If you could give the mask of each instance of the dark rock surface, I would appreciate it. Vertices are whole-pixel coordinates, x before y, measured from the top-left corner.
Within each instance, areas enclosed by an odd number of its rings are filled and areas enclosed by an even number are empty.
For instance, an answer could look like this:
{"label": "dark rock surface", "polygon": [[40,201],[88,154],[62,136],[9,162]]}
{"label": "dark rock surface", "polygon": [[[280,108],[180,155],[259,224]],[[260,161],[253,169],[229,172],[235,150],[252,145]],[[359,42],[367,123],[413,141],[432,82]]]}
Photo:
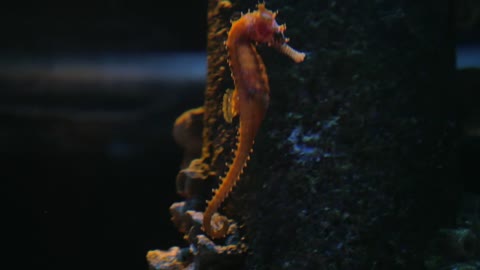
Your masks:
{"label": "dark rock surface", "polygon": [[[251,161],[231,198],[226,201],[223,212],[240,223],[250,252],[246,259],[246,269],[421,269],[434,265],[425,252],[440,232],[464,232],[455,228],[458,208],[463,196],[463,186],[470,181],[462,178],[462,140],[466,138],[462,110],[473,110],[475,104],[462,109],[462,99],[468,90],[457,80],[454,62],[455,30],[451,20],[452,6],[449,1],[396,2],[370,1],[315,2],[286,0],[273,3],[268,8],[280,10],[277,20],[288,24],[287,34],[293,46],[308,53],[306,61],[298,66],[260,46],[259,51],[264,58],[270,78],[271,92],[271,105],[256,141]],[[205,123],[220,123],[206,126],[210,157],[216,151],[228,153],[228,127],[217,121],[222,83],[228,84],[229,78],[227,73],[217,79],[208,81],[204,111],[211,111]],[[232,10],[225,12],[225,20],[255,6],[253,1],[232,2]],[[220,64],[225,60],[214,56],[223,50],[220,46],[217,51],[209,51],[210,63]],[[222,171],[211,163],[206,171]],[[209,29],[221,36],[222,31]]]}

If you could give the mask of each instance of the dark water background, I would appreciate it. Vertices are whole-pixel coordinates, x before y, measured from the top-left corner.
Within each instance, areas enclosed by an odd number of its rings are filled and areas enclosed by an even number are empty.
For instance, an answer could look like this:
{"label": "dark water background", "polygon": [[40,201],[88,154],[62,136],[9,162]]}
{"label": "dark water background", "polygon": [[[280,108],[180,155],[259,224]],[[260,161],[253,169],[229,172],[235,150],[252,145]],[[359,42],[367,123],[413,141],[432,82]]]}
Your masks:
{"label": "dark water background", "polygon": [[[19,4],[2,7],[0,22],[2,37],[0,47],[0,147],[2,163],[0,178],[5,199],[4,233],[14,262],[22,269],[31,264],[34,269],[147,269],[145,254],[150,249],[166,249],[172,246],[185,244],[169,220],[168,206],[179,198],[175,193],[175,177],[182,156],[171,135],[171,128],[176,117],[185,110],[201,105],[205,84],[206,62],[206,1],[172,2],[137,2],[104,1],[100,4],[41,2],[26,6]],[[458,34],[457,67],[480,66],[480,46],[476,28]],[[471,152],[472,157],[478,154],[478,149]]]}
{"label": "dark water background", "polygon": [[180,200],[175,191],[175,178],[182,156],[171,135],[174,119],[184,111],[202,104],[206,69],[206,1],[181,2],[145,1],[102,1],[91,4],[84,2],[55,2],[44,1],[36,3],[3,3],[0,13],[0,137],[2,191],[6,200],[3,218],[5,243],[9,256],[17,269],[147,269],[146,252],[151,249],[165,249],[184,243],[171,222],[168,208],[172,202]]}

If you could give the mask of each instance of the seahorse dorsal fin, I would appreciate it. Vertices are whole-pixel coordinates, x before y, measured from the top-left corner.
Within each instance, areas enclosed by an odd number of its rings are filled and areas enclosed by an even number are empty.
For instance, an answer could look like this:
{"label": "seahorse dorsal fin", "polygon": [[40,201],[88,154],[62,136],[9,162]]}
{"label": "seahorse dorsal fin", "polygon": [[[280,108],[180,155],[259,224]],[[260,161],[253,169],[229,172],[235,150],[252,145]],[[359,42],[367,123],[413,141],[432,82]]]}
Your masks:
{"label": "seahorse dorsal fin", "polygon": [[226,121],[226,122],[231,123],[233,118],[238,114],[237,105],[237,98],[238,98],[237,94],[237,90],[227,89],[226,93],[224,94],[223,101],[222,109],[224,117]]}

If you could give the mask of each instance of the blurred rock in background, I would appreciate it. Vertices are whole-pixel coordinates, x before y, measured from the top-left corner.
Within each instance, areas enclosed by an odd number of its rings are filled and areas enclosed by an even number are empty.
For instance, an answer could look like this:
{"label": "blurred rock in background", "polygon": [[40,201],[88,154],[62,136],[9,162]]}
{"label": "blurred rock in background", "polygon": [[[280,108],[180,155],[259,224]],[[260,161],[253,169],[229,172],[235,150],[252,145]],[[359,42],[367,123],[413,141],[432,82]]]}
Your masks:
{"label": "blurred rock in background", "polygon": [[176,117],[185,110],[202,104],[206,70],[206,0],[186,4],[172,1],[168,6],[161,2],[102,1],[94,4],[82,3],[60,3],[47,1],[35,3],[2,3],[0,22],[1,41],[0,46],[0,151],[2,161],[0,175],[7,200],[4,219],[7,235],[6,245],[16,266],[22,268],[31,261],[34,269],[148,269],[145,254],[149,249],[174,245],[181,240],[169,219],[168,207],[177,198],[174,180],[181,161],[181,149],[175,144],[171,132]]}

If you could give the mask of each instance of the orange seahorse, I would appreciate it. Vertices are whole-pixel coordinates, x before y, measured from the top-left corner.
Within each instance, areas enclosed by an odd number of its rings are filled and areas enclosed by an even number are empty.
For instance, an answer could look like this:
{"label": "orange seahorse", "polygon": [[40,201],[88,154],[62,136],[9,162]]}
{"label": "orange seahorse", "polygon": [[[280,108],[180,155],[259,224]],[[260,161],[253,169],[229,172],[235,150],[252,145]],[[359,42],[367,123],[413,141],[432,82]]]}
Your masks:
{"label": "orange seahorse", "polygon": [[243,171],[253,146],[254,140],[269,104],[269,84],[265,66],[262,59],[256,50],[255,43],[265,43],[290,57],[297,63],[304,60],[306,54],[296,51],[285,43],[289,40],[282,35],[286,29],[286,25],[278,25],[275,19],[277,13],[266,9],[265,4],[261,3],[256,11],[245,14],[239,19],[233,22],[226,43],[229,59],[229,65],[236,90],[227,90],[223,100],[223,112],[225,120],[230,123],[235,116],[239,115],[239,125],[237,146],[232,163],[229,167],[225,177],[221,178],[221,183],[218,189],[214,190],[213,198],[209,201],[203,217],[203,229],[211,238],[219,238],[224,237],[228,229],[227,221],[223,220],[217,229],[212,222],[212,217],[229,194],[235,185]]}

